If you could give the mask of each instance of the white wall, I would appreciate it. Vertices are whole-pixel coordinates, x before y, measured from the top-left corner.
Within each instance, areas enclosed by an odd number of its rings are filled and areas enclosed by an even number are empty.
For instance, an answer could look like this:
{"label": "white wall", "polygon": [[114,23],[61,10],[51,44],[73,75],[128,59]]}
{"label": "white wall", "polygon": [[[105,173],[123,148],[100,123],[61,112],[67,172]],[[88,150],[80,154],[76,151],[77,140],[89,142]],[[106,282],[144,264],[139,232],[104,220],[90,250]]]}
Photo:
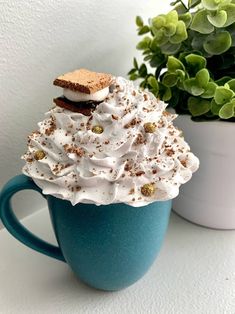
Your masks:
{"label": "white wall", "polygon": [[[53,79],[60,74],[81,67],[85,67],[99,71],[106,71],[118,75],[125,75],[132,65],[132,57],[136,55],[135,46],[138,40],[134,21],[137,14],[147,18],[159,14],[169,9],[169,1],[157,0],[76,0],[34,0],[7,0],[0,3],[0,32],[0,88],[0,189],[10,177],[20,173],[23,163],[20,158],[26,149],[26,136],[33,130],[37,128],[36,123],[43,119],[43,113],[51,107],[53,97],[57,95],[60,91],[52,85]],[[32,196],[28,197],[25,193],[18,197],[17,205],[20,209],[25,206],[31,211],[45,205],[40,197]]]}

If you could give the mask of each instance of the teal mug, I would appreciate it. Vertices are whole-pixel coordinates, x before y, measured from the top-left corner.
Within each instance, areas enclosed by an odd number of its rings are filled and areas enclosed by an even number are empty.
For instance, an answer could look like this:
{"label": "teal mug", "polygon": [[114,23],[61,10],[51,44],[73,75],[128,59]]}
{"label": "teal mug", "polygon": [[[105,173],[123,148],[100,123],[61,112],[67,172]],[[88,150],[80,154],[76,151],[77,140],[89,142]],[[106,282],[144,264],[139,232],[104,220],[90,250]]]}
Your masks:
{"label": "teal mug", "polygon": [[[68,201],[59,199],[49,195],[43,195],[41,190],[28,176],[20,175],[11,179],[4,187],[0,195],[0,213],[3,224],[14,237],[29,247],[44,254],[67,263],[78,277],[87,284],[98,289],[113,291],[122,289],[132,284],[142,277],[154,262],[163,241],[168,224],[171,207],[171,201],[155,202],[143,207],[133,207],[126,204],[114,204],[97,206],[93,204],[78,204],[74,206]],[[18,221],[11,208],[10,200],[15,193],[27,189],[35,190],[42,194],[47,200],[52,224],[58,244],[58,247],[41,240],[29,231]]]}

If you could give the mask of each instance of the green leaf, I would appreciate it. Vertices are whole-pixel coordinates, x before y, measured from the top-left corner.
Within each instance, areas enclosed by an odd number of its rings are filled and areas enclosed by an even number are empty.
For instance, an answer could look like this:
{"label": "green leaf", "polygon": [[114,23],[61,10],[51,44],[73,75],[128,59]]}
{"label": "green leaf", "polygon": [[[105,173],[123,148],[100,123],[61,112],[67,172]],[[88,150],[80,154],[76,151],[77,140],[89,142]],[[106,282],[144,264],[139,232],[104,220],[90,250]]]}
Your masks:
{"label": "green leaf", "polygon": [[145,64],[142,64],[139,69],[139,73],[140,77],[141,77],[145,78],[147,74],[147,68]]}
{"label": "green leaf", "polygon": [[233,102],[229,102],[222,106],[222,107],[219,112],[219,114],[220,118],[224,119],[228,119],[233,117],[235,114],[234,110],[235,106],[235,104]]}
{"label": "green leaf", "polygon": [[[145,56],[148,55],[151,53],[151,49],[149,48],[148,48],[144,49],[145,50],[141,53]],[[150,45],[151,47],[151,42]]]}
{"label": "green leaf", "polygon": [[227,15],[227,19],[225,24],[224,27],[226,27],[234,23],[235,21],[235,4],[230,3],[230,4],[220,6],[220,10],[221,9],[225,11],[226,11]]}
{"label": "green leaf", "polygon": [[144,23],[142,18],[140,16],[136,16],[136,20],[135,21],[137,26],[139,27],[143,27]]}
{"label": "green leaf", "polygon": [[166,88],[166,89],[162,97],[162,100],[166,102],[170,100],[172,96],[172,93],[170,88]]}
{"label": "green leaf", "polygon": [[172,87],[176,85],[179,79],[179,78],[176,74],[170,73],[166,73],[163,78],[163,84],[168,87]]}
{"label": "green leaf", "polygon": [[131,69],[128,73],[128,75],[132,75],[132,74],[136,73],[136,69],[134,68],[135,69]]}
{"label": "green leaf", "polygon": [[[180,79],[177,83],[177,88],[182,91],[185,92],[184,81],[184,80],[181,81]],[[185,93],[186,95],[188,94],[186,93]]]}
{"label": "green leaf", "polygon": [[161,64],[162,65],[165,59],[164,55],[156,55],[158,54],[154,55],[153,56],[150,61],[150,66],[154,68],[158,68]]}
{"label": "green leaf", "polygon": [[183,21],[178,21],[177,25],[176,26],[176,30],[175,34],[171,37],[169,39],[170,42],[174,44],[178,44],[182,42],[188,38],[188,36],[187,32],[186,27]]}
{"label": "green leaf", "polygon": [[200,96],[205,90],[202,88],[196,85],[193,85],[191,88],[191,94],[195,96]]}
{"label": "green leaf", "polygon": [[159,90],[159,86],[158,82],[154,76],[150,76],[148,79],[148,83],[152,88],[154,90],[158,92]]}
{"label": "green leaf", "polygon": [[204,68],[197,72],[196,77],[197,82],[200,87],[205,88],[206,88],[209,81],[210,77],[208,70]]}
{"label": "green leaf", "polygon": [[162,30],[159,30],[153,34],[155,35],[154,38],[156,42],[159,46],[166,44],[168,42],[168,38],[165,34],[164,29],[160,29]]}
{"label": "green leaf", "polygon": [[201,2],[204,8],[208,9],[209,10],[217,10],[218,6],[220,2],[220,0],[201,0]]}
{"label": "green leaf", "polygon": [[183,70],[177,69],[175,72],[179,78],[180,80],[184,80],[186,75],[186,74]]}
{"label": "green leaf", "polygon": [[205,51],[212,55],[219,55],[223,53],[229,49],[231,47],[232,41],[230,34],[226,31],[222,31],[222,32],[209,35],[205,41],[203,45]]}
{"label": "green leaf", "polygon": [[152,17],[151,23],[153,27],[159,30],[160,29],[165,26],[166,22],[166,19],[164,15],[161,15],[157,16],[153,18]]}
{"label": "green leaf", "polygon": [[164,31],[165,35],[169,37],[174,35],[176,32],[176,25],[172,23],[169,23],[165,26]]}
{"label": "green leaf", "polygon": [[148,61],[152,59],[152,55],[148,55],[150,54],[146,55],[144,58],[144,61]]}
{"label": "green leaf", "polygon": [[179,16],[179,20],[182,20],[185,24],[187,28],[190,24],[192,20],[192,16],[191,13],[188,12]]}
{"label": "green leaf", "polygon": [[193,68],[194,73],[196,73],[200,70],[206,67],[206,63],[207,63],[205,58],[201,56],[194,54],[190,54],[186,56],[185,59],[188,65],[192,70]]}
{"label": "green leaf", "polygon": [[174,44],[168,43],[161,46],[162,53],[166,54],[167,55],[171,55],[177,53],[181,46],[181,44]]}
{"label": "green leaf", "polygon": [[130,75],[129,78],[129,79],[134,81],[135,80],[139,78],[139,75],[134,73]]}
{"label": "green leaf", "polygon": [[220,108],[221,110],[222,105],[218,105],[215,101],[216,100],[212,99],[211,104],[211,110],[214,115],[218,116],[219,114]]}
{"label": "green leaf", "polygon": [[142,87],[144,90],[147,86],[147,82],[145,78],[139,85],[141,89]]}
{"label": "green leaf", "polygon": [[193,36],[191,40],[192,40],[191,44],[193,49],[199,51],[203,51],[204,49],[203,50],[203,45],[205,38],[207,38],[208,35],[203,34],[196,32],[194,32]]}
{"label": "green leaf", "polygon": [[185,80],[183,84],[184,84],[184,87],[187,92],[195,96],[198,96],[204,93],[205,90],[200,86],[199,86],[197,81],[196,78],[192,78]]}
{"label": "green leaf", "polygon": [[233,24],[227,27],[227,30],[230,34],[232,38],[233,56],[235,60],[234,49],[235,51],[235,23],[233,23]]}
{"label": "green leaf", "polygon": [[171,11],[167,14],[165,15],[166,23],[166,24],[171,23],[176,24],[178,21],[178,14],[176,10],[173,10]]}
{"label": "green leaf", "polygon": [[169,72],[174,72],[179,69],[181,70],[185,70],[185,68],[182,62],[173,56],[169,56],[168,59],[167,63],[167,67]]}
{"label": "green leaf", "polygon": [[200,96],[203,98],[210,98],[214,97],[215,91],[217,87],[217,84],[213,82],[209,82],[206,87],[206,88],[205,92]]}
{"label": "green leaf", "polygon": [[193,30],[198,32],[202,34],[209,34],[213,32],[214,31],[214,27],[209,21],[207,17],[208,14],[206,10],[201,10],[194,14],[194,16],[190,27]]}
{"label": "green leaf", "polygon": [[209,22],[214,26],[218,28],[220,28],[224,26],[227,20],[227,15],[226,11],[222,10],[219,11],[218,11],[214,14],[215,13],[208,14],[207,19],[208,17]]}
{"label": "green leaf", "polygon": [[188,106],[189,110],[194,117],[202,115],[208,112],[211,108],[211,102],[200,98],[193,97],[189,97],[188,102]]}
{"label": "green leaf", "polygon": [[147,36],[143,38],[142,41],[139,42],[136,47],[138,50],[143,50],[147,49],[150,45],[152,40],[151,39],[151,38]]}
{"label": "green leaf", "polygon": [[135,57],[133,60],[133,65],[135,69],[138,69],[138,65],[137,60]]}
{"label": "green leaf", "polygon": [[142,35],[148,33],[150,30],[148,26],[146,25],[142,27],[141,27],[139,31],[138,30],[138,35]]}
{"label": "green leaf", "polygon": [[232,79],[227,82],[227,83],[229,86],[231,90],[233,90],[234,93],[235,91],[235,79]]}
{"label": "green leaf", "polygon": [[154,37],[151,43],[150,48],[150,49],[156,53],[161,54],[161,50],[158,43],[157,39]]}
{"label": "green leaf", "polygon": [[234,96],[234,92],[232,90],[228,89],[227,88],[222,86],[218,86],[216,89],[214,98],[217,104],[222,105],[228,102]]}

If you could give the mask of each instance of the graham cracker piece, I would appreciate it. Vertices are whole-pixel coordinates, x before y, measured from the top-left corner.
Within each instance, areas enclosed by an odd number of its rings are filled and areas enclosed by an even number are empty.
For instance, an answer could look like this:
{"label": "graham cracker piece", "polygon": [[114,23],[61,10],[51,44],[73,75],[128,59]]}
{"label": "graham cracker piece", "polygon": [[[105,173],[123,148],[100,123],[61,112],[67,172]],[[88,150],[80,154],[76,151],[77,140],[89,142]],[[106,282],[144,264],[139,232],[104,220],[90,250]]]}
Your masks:
{"label": "graham cracker piece", "polygon": [[90,71],[86,69],[81,69],[70,72],[60,76],[54,80],[53,84],[60,87],[69,89],[73,91],[78,91],[83,93],[90,94],[94,93],[102,89],[111,85],[112,81],[112,75],[110,74],[94,72]]}

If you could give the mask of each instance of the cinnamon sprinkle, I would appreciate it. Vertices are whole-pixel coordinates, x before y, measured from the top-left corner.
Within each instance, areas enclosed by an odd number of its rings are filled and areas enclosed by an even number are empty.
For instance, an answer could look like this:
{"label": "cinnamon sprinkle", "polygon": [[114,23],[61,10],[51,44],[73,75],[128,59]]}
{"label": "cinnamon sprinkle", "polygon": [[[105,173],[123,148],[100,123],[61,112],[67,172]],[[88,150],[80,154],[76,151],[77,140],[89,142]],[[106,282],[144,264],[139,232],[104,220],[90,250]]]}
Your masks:
{"label": "cinnamon sprinkle", "polygon": [[187,163],[186,160],[180,160],[181,164],[185,167],[187,167]]}
{"label": "cinnamon sprinkle", "polygon": [[136,176],[140,176],[145,174],[145,172],[143,171],[137,171],[139,172],[135,173]]}
{"label": "cinnamon sprinkle", "polygon": [[55,120],[52,116],[49,123],[49,127],[45,129],[45,133],[48,137],[49,136],[54,133],[55,129],[56,129],[56,125]]}
{"label": "cinnamon sprinkle", "polygon": [[133,119],[123,127],[127,129],[129,129],[127,128],[134,127],[137,123],[138,125],[141,121],[136,119],[135,117],[134,119]]}
{"label": "cinnamon sprinkle", "polygon": [[170,156],[174,155],[174,150],[172,149],[166,149],[166,152],[167,156],[172,157]]}
{"label": "cinnamon sprinkle", "polygon": [[165,111],[164,110],[162,114],[164,115],[162,116],[170,116],[171,114],[169,112]]}
{"label": "cinnamon sprinkle", "polygon": [[137,136],[137,137],[134,143],[135,145],[144,144],[145,142],[144,136],[143,135],[139,133]]}
{"label": "cinnamon sprinkle", "polygon": [[126,164],[124,168],[125,171],[130,171],[132,167],[131,166],[130,164]]}

